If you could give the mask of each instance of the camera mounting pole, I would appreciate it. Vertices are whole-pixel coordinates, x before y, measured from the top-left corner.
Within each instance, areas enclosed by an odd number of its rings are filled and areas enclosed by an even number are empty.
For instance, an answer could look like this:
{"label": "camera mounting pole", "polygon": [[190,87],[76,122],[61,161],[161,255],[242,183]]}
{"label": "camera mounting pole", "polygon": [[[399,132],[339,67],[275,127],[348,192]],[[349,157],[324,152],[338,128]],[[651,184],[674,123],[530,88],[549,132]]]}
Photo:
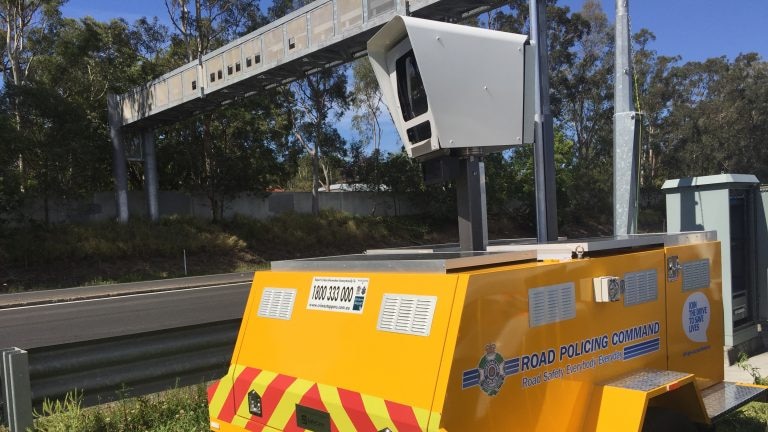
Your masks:
{"label": "camera mounting pole", "polygon": [[535,134],[534,153],[537,229],[537,239],[539,243],[557,240],[558,236],[554,155],[554,143],[553,120],[550,108],[549,97],[549,76],[546,11],[546,0],[530,0],[530,11],[531,39],[534,46],[535,84]]}
{"label": "camera mounting pole", "polygon": [[456,180],[458,220],[460,251],[483,251],[487,249],[488,238],[486,200],[485,174],[482,150],[477,148],[467,148],[465,154],[461,156]]}
{"label": "camera mounting pole", "polygon": [[641,113],[637,111],[634,103],[633,70],[628,9],[630,0],[616,0],[615,64],[614,97],[614,159],[613,163],[614,181],[614,236],[637,234],[639,168],[639,146],[641,126]]}

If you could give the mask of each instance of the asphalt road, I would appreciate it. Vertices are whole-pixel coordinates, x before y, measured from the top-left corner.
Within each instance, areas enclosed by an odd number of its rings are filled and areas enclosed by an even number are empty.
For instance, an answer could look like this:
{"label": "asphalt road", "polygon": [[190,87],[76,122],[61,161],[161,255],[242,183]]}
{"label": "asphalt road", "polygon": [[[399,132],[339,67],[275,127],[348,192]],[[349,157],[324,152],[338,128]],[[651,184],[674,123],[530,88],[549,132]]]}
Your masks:
{"label": "asphalt road", "polygon": [[250,286],[248,282],[171,290],[65,302],[16,307],[0,310],[0,348],[16,347],[26,349],[126,335],[238,318],[242,317]]}

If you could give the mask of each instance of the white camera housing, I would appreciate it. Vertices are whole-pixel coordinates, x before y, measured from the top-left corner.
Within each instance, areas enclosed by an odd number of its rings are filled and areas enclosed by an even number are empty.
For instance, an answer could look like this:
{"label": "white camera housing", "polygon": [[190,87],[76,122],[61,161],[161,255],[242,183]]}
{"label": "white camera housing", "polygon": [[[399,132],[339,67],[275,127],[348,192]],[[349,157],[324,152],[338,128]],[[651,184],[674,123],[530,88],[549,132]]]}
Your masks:
{"label": "white camera housing", "polygon": [[499,151],[517,145],[532,143],[534,130],[534,66],[533,49],[528,42],[527,36],[397,15],[368,41],[368,54],[389,110],[409,156],[422,160],[444,155],[448,149],[483,148],[485,152]]}

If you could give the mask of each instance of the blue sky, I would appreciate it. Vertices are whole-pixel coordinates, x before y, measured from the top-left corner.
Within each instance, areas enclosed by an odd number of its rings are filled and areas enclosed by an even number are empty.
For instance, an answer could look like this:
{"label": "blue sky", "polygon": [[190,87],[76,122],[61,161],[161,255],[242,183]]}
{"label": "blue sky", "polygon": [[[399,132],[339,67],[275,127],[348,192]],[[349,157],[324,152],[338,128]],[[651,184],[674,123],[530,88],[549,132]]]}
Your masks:
{"label": "blue sky", "polygon": [[[629,2],[633,29],[648,28],[656,34],[657,39],[653,47],[663,55],[682,55],[684,61],[698,60],[725,55],[732,58],[742,52],[756,51],[768,59],[768,0],[737,0],[733,1],[711,0],[634,0]],[[163,0],[69,0],[63,9],[65,16],[78,17],[89,15],[102,21],[121,16],[130,22],[143,16],[157,16],[162,20],[166,20],[167,14]],[[614,0],[600,0],[612,21],[615,7]],[[569,6],[573,10],[579,10],[584,0],[560,0],[561,4]]]}
{"label": "blue sky", "polygon": [[[683,61],[700,61],[712,57],[726,56],[732,59],[740,53],[758,52],[764,59],[768,59],[768,0],[737,0],[733,1],[711,0],[630,0],[630,14],[633,30],[648,28],[658,37],[651,47],[663,55],[681,55]],[[81,17],[88,15],[103,21],[120,16],[130,22],[143,16],[156,17],[167,24],[167,12],[163,0],[69,0],[63,9],[64,16]],[[400,144],[389,117],[383,115],[384,130],[382,148],[386,151],[397,151]],[[342,120],[339,129],[347,139],[351,139],[350,112]],[[615,0],[600,0],[611,22],[614,18]],[[573,10],[580,10],[584,0],[560,0],[560,4],[567,5]]]}

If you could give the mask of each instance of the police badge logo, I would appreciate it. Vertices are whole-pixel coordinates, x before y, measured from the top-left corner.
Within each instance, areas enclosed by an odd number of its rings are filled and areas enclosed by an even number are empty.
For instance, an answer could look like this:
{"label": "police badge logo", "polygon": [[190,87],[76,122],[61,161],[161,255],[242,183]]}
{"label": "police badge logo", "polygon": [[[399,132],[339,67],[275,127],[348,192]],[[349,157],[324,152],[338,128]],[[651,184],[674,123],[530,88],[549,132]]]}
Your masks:
{"label": "police badge logo", "polygon": [[504,360],[502,356],[496,352],[496,345],[492,343],[485,346],[486,353],[481,359],[478,365],[478,369],[480,376],[479,386],[488,396],[495,396],[499,391],[504,382],[504,369],[503,371]]}

